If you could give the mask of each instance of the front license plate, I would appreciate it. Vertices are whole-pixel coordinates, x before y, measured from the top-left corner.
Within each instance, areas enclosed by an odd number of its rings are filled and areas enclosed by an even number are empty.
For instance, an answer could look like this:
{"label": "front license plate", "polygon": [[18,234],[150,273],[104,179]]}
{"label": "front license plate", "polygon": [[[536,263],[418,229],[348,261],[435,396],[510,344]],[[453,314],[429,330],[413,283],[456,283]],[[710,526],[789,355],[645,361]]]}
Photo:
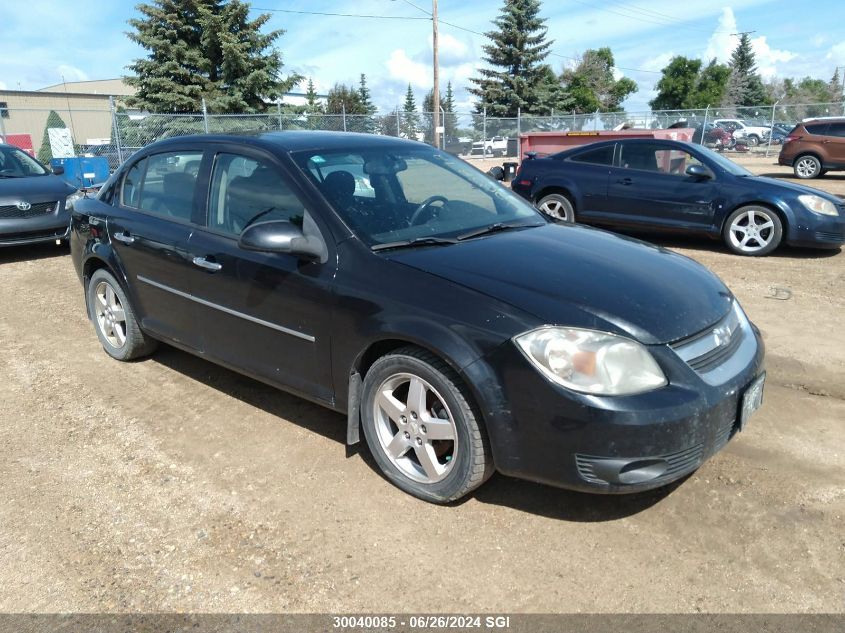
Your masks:
{"label": "front license plate", "polygon": [[743,396],[739,419],[739,430],[742,431],[745,427],[750,416],[761,406],[763,399],[764,385],[766,374],[763,373],[747,388]]}

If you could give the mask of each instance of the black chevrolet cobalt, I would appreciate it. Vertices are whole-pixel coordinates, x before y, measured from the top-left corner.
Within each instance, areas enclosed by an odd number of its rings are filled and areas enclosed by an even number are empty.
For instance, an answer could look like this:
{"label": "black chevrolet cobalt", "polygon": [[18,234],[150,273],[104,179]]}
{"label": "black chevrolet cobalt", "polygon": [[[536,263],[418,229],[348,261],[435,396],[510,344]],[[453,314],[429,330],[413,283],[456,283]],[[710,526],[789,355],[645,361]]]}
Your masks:
{"label": "black chevrolet cobalt", "polygon": [[450,502],[471,492],[495,472],[584,491],[619,493],[658,487],[692,472],[741,430],[762,400],[764,351],[759,333],[725,285],[703,266],[669,251],[599,230],[549,221],[525,201],[463,161],[419,143],[385,137],[339,133],[285,132],[243,137],[221,136],[184,137],[156,143],[132,155],[93,199],[82,199],[72,212],[71,255],[84,288],[89,315],[106,353],[121,361],[151,354],[159,340],[346,414],[348,443],[358,443],[361,432],[384,476],[404,490],[430,502]]}

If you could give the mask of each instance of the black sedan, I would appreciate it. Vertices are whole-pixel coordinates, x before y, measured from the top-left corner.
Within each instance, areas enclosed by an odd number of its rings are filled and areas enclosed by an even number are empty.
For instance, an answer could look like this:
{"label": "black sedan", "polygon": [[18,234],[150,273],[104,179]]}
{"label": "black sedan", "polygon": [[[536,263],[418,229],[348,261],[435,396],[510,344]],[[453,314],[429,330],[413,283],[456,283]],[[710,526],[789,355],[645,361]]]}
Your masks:
{"label": "black sedan", "polygon": [[123,361],[150,354],[160,340],[346,414],[348,443],[358,443],[361,430],[379,468],[400,488],[429,501],[448,502],[471,492],[497,470],[509,475],[587,491],[627,492],[660,486],[692,472],[742,428],[762,400],[764,351],[760,336],[724,283],[705,268],[678,254],[594,229],[551,222],[516,195],[463,161],[419,143],[385,137],[339,133],[287,132],[248,137],[208,136],[170,139],[140,150],[114,174],[96,199],[82,199],[72,213],[71,257],[84,287],[88,313],[106,353]]}
{"label": "black sedan", "polygon": [[589,144],[546,157],[523,160],[511,188],[554,218],[622,228],[648,228],[700,233],[722,239],[732,252],[743,255],[760,256],[771,252],[783,242],[791,245],[824,248],[839,248],[845,241],[845,204],[835,196],[804,186],[756,176],[744,168],[715,152],[697,145],[669,140],[626,139]]}
{"label": "black sedan", "polygon": [[0,246],[7,246],[65,239],[68,233],[70,216],[69,210],[75,200],[82,195],[73,187],[49,171],[36,160],[20,149],[10,145],[0,144]]}

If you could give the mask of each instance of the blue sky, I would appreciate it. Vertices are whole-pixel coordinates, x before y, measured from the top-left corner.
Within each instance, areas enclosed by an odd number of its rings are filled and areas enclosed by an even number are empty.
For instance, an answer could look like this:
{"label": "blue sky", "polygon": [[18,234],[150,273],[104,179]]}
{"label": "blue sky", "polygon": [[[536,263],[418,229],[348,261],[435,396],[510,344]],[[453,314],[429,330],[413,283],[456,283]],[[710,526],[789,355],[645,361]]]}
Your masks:
{"label": "blue sky", "polygon": [[[780,0],[736,0],[720,3],[700,2],[685,6],[675,0],[595,1],[585,0],[546,0],[542,9],[557,56],[548,59],[557,72],[584,49],[611,46],[621,73],[638,81],[641,90],[624,104],[628,110],[645,109],[658,76],[658,72],[674,54],[726,60],[737,40],[731,33],[751,30],[759,69],[765,76],[814,76],[829,80],[836,66],[845,66],[845,5],[841,0],[818,0],[802,3]],[[0,88],[34,89],[68,80],[108,78],[122,75],[128,62],[144,53],[126,37],[126,20],[136,14],[133,0],[92,0],[23,2],[19,0],[0,0]],[[277,44],[284,54],[285,68],[312,77],[321,92],[336,82],[356,83],[360,72],[366,72],[377,104],[387,111],[402,101],[408,82],[414,87],[419,103],[431,84],[431,27],[427,20],[384,20],[308,15],[274,12],[269,27],[287,30]],[[471,101],[464,89],[482,62],[483,36],[441,24],[441,78],[453,80],[462,109],[470,109]],[[425,15],[407,0],[255,0],[255,8],[421,17]],[[440,0],[440,18],[475,32],[487,31],[501,4],[500,0]],[[420,7],[430,10],[430,0],[411,0]]]}

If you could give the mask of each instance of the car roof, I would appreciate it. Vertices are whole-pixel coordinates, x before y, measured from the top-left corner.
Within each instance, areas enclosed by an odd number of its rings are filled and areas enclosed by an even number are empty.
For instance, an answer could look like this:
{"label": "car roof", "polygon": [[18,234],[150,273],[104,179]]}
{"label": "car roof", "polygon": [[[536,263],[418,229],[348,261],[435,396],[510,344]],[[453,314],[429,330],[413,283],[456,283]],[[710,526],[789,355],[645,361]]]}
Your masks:
{"label": "car roof", "polygon": [[192,142],[199,142],[205,144],[240,142],[244,144],[262,146],[269,149],[286,152],[347,150],[351,151],[378,148],[382,149],[404,147],[431,147],[423,143],[395,137],[361,133],[316,131],[293,131],[258,132],[254,133],[194,135],[176,137],[156,142],[155,147],[160,148]]}

